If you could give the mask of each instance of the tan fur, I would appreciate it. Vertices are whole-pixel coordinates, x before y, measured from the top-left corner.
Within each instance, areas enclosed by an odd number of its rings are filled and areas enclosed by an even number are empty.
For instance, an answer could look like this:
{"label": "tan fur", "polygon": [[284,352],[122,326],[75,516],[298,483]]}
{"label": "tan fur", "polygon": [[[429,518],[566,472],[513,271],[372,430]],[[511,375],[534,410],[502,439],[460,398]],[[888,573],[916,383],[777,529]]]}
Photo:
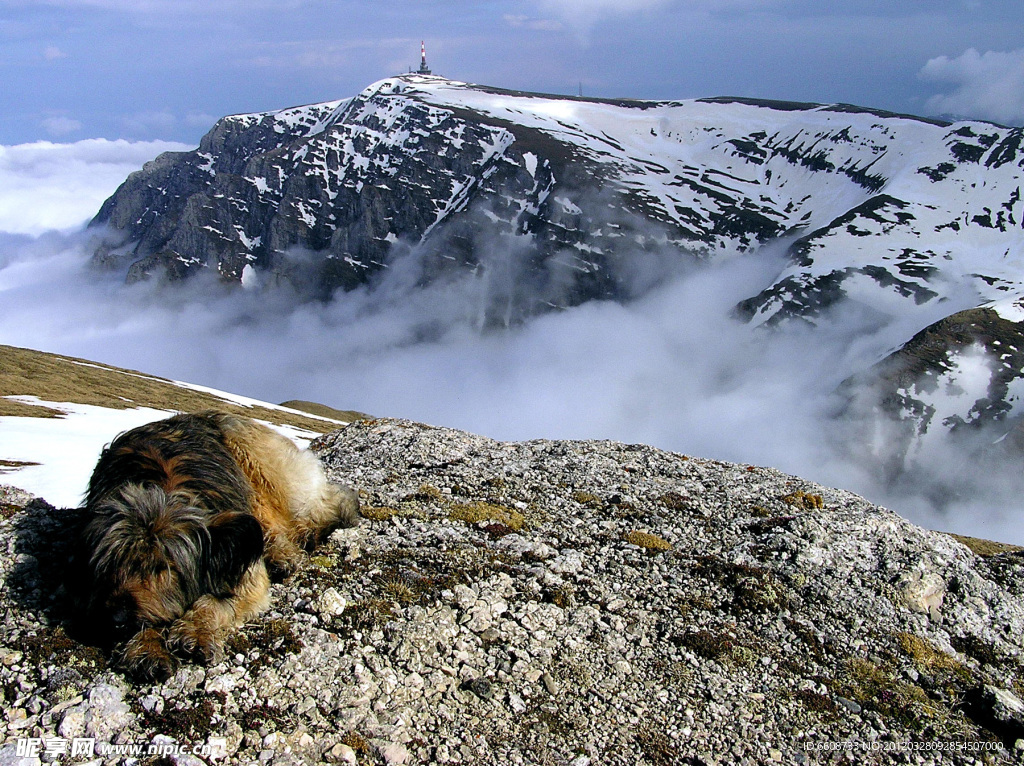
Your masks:
{"label": "tan fur", "polygon": [[323,530],[340,522],[349,526],[356,521],[355,510],[346,505],[345,491],[336,485],[329,484],[316,457],[307,451],[299,450],[292,441],[269,428],[249,419],[226,415],[219,421],[225,435],[225,443],[254,490],[253,512],[266,534],[267,558],[276,566],[289,571],[297,564],[303,548],[315,543]]}
{"label": "tan fur", "polygon": [[171,625],[168,637],[168,646],[192,654],[199,654],[209,663],[219,662],[223,657],[222,645],[230,633],[270,606],[269,579],[265,563],[261,561],[249,568],[233,593],[226,597],[207,595],[200,597],[185,614]]}
{"label": "tan fur", "polygon": [[[269,568],[290,572],[299,564],[302,548],[312,546],[331,528],[358,524],[358,497],[352,490],[329,483],[317,458],[277,432],[248,418],[213,411],[173,417],[120,435],[111,450],[104,452],[90,482],[92,519],[86,527],[88,549],[82,556],[94,569],[93,603],[110,614],[129,612],[140,627],[121,652],[122,664],[137,675],[157,678],[172,672],[176,653],[197,656],[211,663],[221,660],[227,635],[270,606]],[[167,443],[190,445],[184,452],[167,448]],[[240,562],[235,570],[225,570],[234,555]],[[221,584],[196,585],[208,577]]]}

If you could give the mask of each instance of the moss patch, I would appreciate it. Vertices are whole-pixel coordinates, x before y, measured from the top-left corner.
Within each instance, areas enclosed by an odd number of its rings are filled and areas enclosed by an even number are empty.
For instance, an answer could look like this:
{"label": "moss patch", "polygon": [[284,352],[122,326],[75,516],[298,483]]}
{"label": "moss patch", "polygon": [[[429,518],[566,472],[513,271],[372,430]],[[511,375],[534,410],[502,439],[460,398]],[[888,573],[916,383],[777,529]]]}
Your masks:
{"label": "moss patch", "polygon": [[799,490],[780,498],[783,502],[795,508],[802,510],[820,510],[824,508],[824,501],[821,495],[809,493]]}
{"label": "moss patch", "polygon": [[183,742],[200,742],[206,739],[211,732],[214,717],[223,701],[223,692],[220,697],[200,693],[190,695],[186,698],[167,702],[168,706],[163,712],[159,713],[142,710],[141,713],[148,726],[154,731]]}
{"label": "moss patch", "polygon": [[668,551],[673,550],[672,544],[657,535],[640,531],[630,531],[625,537],[626,542],[652,552]]}
{"label": "moss patch", "polygon": [[254,672],[290,654],[296,654],[304,648],[304,644],[295,634],[288,620],[278,619],[262,622],[256,622],[230,635],[224,647],[229,654],[246,654],[253,649],[259,650],[257,657],[250,666],[250,670]]}
{"label": "moss patch", "polygon": [[362,506],[360,509],[361,516],[372,521],[387,521],[400,512],[397,509],[384,506]]}
{"label": "moss patch", "polygon": [[480,501],[475,503],[453,505],[449,512],[449,517],[454,520],[473,524],[483,521],[493,521],[503,525],[516,532],[521,530],[525,522],[525,517],[519,512],[506,506]]}

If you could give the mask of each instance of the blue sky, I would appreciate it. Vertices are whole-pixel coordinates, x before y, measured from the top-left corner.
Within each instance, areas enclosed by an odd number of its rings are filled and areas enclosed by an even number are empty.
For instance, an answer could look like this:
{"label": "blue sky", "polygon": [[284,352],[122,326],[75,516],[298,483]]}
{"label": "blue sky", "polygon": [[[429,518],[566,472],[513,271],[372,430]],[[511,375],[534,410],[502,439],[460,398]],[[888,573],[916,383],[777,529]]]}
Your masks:
{"label": "blue sky", "polygon": [[919,114],[950,113],[1016,124],[1024,123],[1024,4],[1019,0],[501,0],[474,2],[429,0],[0,0],[0,144],[93,138],[195,142],[220,115],[347,97],[374,81],[418,65],[419,39],[427,40],[429,62],[439,74],[472,82],[557,93],[575,93],[581,85],[586,95],[668,99],[722,95],[849,103]]}

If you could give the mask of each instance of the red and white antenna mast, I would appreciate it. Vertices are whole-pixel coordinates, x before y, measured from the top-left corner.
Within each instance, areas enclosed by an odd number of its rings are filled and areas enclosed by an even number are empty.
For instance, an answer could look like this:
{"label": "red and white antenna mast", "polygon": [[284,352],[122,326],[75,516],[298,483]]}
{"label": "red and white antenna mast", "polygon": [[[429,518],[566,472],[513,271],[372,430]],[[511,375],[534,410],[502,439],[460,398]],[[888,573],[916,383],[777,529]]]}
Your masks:
{"label": "red and white antenna mast", "polygon": [[418,73],[422,75],[430,75],[431,71],[427,65],[425,49],[425,41],[421,41],[421,64]]}

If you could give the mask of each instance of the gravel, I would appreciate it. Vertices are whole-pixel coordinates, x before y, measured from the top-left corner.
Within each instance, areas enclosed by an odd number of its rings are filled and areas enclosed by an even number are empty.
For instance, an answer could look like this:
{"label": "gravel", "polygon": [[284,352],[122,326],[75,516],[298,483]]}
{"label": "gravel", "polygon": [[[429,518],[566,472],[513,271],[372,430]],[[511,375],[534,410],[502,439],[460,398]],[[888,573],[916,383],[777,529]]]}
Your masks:
{"label": "gravel", "polygon": [[[0,491],[0,738],[0,766],[50,761],[48,739],[94,738],[97,763],[153,763],[158,752],[175,763],[498,764],[598,764],[1011,763],[1024,757],[1024,556],[1014,550],[984,558],[945,534],[922,529],[859,497],[762,467],[723,463],[614,442],[504,442],[406,421],[374,420],[355,423],[313,443],[332,479],[350,484],[362,493],[364,523],[335,533],[289,578],[273,585],[273,606],[230,639],[224,661],[210,668],[185,663],[166,684],[139,684],[122,674],[102,651],[76,641],[60,585],[73,509],[58,509],[15,490]],[[154,753],[98,755],[105,744],[152,747]],[[42,744],[29,756],[29,737]]]}

